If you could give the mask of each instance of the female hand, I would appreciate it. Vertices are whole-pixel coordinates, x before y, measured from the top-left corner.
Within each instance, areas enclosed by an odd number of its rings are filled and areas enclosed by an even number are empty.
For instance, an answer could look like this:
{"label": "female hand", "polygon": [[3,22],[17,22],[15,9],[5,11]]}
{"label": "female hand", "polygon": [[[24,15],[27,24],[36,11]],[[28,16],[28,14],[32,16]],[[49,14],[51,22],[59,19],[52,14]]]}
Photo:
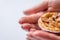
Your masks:
{"label": "female hand", "polygon": [[60,0],[44,0],[41,4],[31,9],[29,9],[25,11],[24,10],[24,14],[27,16],[21,18],[19,21],[20,24],[22,24],[22,28],[28,31],[32,28],[39,29],[38,25],[37,24],[38,20],[43,13],[44,15],[44,13],[40,11],[60,11]]}
{"label": "female hand", "polygon": [[[38,20],[42,14],[44,14],[44,11],[60,11],[60,1],[58,0],[44,0],[41,4],[33,8],[26,11],[24,11],[24,12],[26,16],[21,18],[19,21],[20,24],[22,24],[22,28],[27,31],[31,31],[28,33],[27,40],[60,40],[60,36],[55,35],[51,33],[45,32],[41,30],[40,29],[37,24]],[[34,29],[36,30],[32,32],[31,32],[33,28]],[[43,12],[41,12],[42,10]],[[37,32],[37,30],[38,30],[38,31]],[[31,34],[30,35],[30,33],[31,33]],[[59,35],[60,35],[60,34],[59,33]]]}

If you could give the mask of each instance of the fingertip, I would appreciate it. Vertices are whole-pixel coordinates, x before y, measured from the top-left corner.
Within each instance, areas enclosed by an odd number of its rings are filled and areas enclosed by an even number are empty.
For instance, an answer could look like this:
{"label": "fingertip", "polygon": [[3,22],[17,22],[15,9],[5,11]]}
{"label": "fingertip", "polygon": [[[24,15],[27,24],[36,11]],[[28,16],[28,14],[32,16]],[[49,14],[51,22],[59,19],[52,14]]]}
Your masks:
{"label": "fingertip", "polygon": [[24,14],[27,15],[36,14],[34,13],[33,13],[32,9],[31,9],[24,11]]}
{"label": "fingertip", "polygon": [[33,39],[33,37],[32,33],[34,33],[30,31],[29,33],[28,31],[27,37],[32,37]]}
{"label": "fingertip", "polygon": [[27,31],[31,31],[29,30],[33,27],[29,24],[27,23],[23,23],[25,24],[22,24],[22,29],[23,29]]}
{"label": "fingertip", "polygon": [[[28,20],[27,16],[23,16],[25,17],[21,17],[19,20],[19,24],[22,24],[27,22]],[[26,20],[27,20],[27,21],[26,22]]]}
{"label": "fingertip", "polygon": [[21,18],[18,22],[19,24],[23,24],[22,20]]}

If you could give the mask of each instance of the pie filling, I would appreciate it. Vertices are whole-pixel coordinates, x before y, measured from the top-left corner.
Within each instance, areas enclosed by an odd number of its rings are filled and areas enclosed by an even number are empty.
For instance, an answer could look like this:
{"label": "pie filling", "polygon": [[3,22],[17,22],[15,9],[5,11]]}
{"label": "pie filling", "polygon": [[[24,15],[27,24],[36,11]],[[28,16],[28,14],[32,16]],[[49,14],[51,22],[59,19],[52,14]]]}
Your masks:
{"label": "pie filling", "polygon": [[[42,22],[42,24],[44,24],[42,25],[43,28],[47,29],[47,30],[56,31],[60,32],[60,13],[59,12],[47,12],[47,13],[45,13],[44,15],[42,15],[42,17],[40,19],[41,19],[40,21]],[[43,26],[43,25],[45,25]],[[41,23],[40,23],[41,24]]]}

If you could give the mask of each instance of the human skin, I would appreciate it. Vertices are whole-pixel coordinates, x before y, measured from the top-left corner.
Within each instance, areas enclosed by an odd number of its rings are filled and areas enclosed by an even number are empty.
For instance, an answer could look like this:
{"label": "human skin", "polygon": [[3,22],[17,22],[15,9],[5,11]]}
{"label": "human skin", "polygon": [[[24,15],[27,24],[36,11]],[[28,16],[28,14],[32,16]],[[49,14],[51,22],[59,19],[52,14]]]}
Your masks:
{"label": "human skin", "polygon": [[58,34],[57,35],[52,33],[50,33],[40,30],[40,29],[37,23],[39,18],[40,18],[43,13],[44,15],[44,11],[60,11],[60,0],[44,0],[41,4],[33,8],[29,9],[25,11],[24,10],[24,14],[27,16],[22,17],[19,21],[20,25],[21,23],[22,29],[23,29],[27,31],[28,31],[27,38],[27,40],[60,40],[60,36],[57,36],[60,35],[60,34]]}

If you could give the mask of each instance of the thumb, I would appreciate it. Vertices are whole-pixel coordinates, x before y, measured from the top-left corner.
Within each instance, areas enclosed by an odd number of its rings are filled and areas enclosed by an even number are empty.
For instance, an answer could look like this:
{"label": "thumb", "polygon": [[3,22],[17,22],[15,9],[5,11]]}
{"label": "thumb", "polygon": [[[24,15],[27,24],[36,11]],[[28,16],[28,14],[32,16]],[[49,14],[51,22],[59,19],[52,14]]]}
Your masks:
{"label": "thumb", "polygon": [[49,0],[48,3],[48,11],[60,11],[60,0]]}

